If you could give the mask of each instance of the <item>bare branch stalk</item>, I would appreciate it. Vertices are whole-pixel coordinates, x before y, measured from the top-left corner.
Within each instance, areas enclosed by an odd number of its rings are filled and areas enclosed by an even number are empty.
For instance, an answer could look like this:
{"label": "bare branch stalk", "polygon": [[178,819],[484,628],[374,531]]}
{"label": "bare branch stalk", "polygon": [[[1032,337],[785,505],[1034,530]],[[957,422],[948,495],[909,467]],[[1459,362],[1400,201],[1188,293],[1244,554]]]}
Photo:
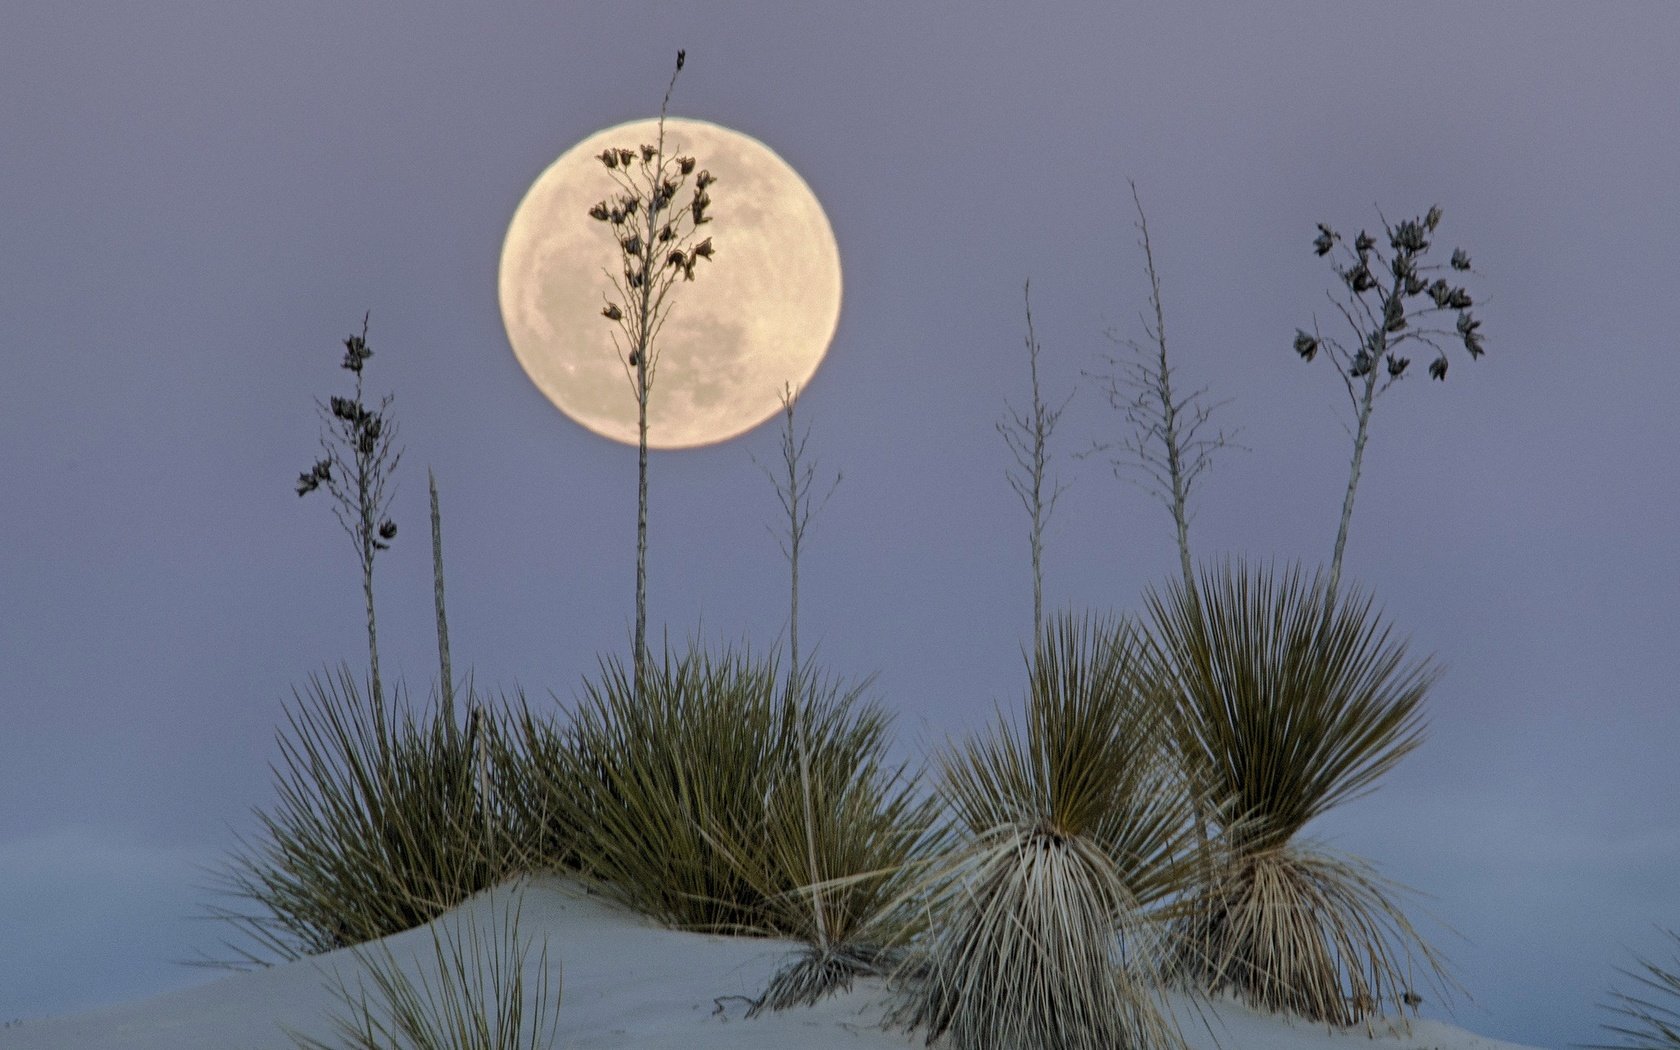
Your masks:
{"label": "bare branch stalk", "polygon": [[823,508],[842,479],[838,472],[831,487],[814,508],[811,503],[811,489],[815,476],[815,465],[803,459],[809,432],[799,436],[795,426],[796,390],[788,384],[781,394],[784,422],[781,444],[783,474],[779,476],[759,463],[760,468],[777,488],[778,498],[787,517],[787,532],[780,544],[790,566],[790,666],[787,690],[787,714],[795,730],[805,828],[811,899],[820,948],[825,951],[831,946],[820,884],[826,881],[818,860],[814,806],[810,778],[810,748],[806,719],[801,709],[805,676],[801,665],[798,635],[799,589],[799,559],[804,536],[814,514]]}
{"label": "bare branch stalk", "polygon": [[1133,430],[1130,436],[1116,443],[1096,444],[1085,455],[1114,452],[1109,461],[1117,477],[1127,478],[1140,471],[1146,480],[1143,486],[1170,511],[1185,592],[1195,596],[1196,586],[1189,536],[1191,520],[1190,499],[1195,485],[1220,449],[1236,446],[1233,434],[1221,430],[1208,437],[1202,434],[1216,410],[1228,402],[1205,403],[1206,387],[1183,396],[1175,391],[1165,326],[1163,296],[1146,218],[1135,183],[1128,179],[1137,213],[1137,226],[1149,287],[1149,315],[1140,319],[1149,345],[1124,339],[1129,355],[1104,355],[1108,372],[1090,377],[1098,380],[1113,407],[1121,411]]}
{"label": "bare branch stalk", "polygon": [[1006,403],[1006,417],[994,425],[1013,455],[1017,467],[1006,470],[1006,478],[1029,514],[1029,545],[1033,583],[1033,635],[1036,645],[1043,628],[1042,558],[1044,529],[1065,486],[1051,481],[1047,494],[1048,443],[1057,422],[1072,396],[1071,392],[1058,407],[1051,409],[1042,398],[1038,366],[1041,347],[1036,339],[1030,303],[1030,284],[1029,280],[1024,286],[1027,333],[1025,339],[1029,368],[1031,401],[1027,413],[1018,412]]}

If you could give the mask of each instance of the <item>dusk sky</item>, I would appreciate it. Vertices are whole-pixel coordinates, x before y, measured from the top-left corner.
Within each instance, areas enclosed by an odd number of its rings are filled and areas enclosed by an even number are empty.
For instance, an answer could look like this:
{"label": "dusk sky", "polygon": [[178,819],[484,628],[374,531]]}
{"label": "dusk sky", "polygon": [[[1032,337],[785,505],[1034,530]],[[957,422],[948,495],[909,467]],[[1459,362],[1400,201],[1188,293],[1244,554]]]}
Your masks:
{"label": "dusk sky", "polygon": [[[423,699],[436,682],[425,470],[439,479],[454,663],[485,691],[566,707],[601,653],[628,653],[633,610],[636,455],[563,417],[520,371],[497,312],[497,262],[509,219],[532,180],[574,141],[656,111],[678,47],[689,56],[670,109],[756,136],[800,172],[826,208],[844,266],[844,302],[833,346],[798,405],[820,471],[845,474],[810,535],[801,568],[801,645],[832,673],[874,682],[912,759],[1020,704],[1032,607],[1026,524],[993,423],[1027,397],[1022,282],[1030,277],[1046,395],[1074,395],[1050,448],[1065,491],[1045,539],[1046,605],[1131,613],[1177,570],[1167,511],[1084,449],[1126,436],[1125,423],[1088,380],[1148,302],[1126,178],[1134,178],[1150,221],[1175,365],[1247,447],[1220,455],[1195,497],[1197,559],[1327,564],[1348,469],[1347,396],[1327,360],[1304,364],[1290,349],[1297,327],[1338,325],[1314,223],[1352,232],[1442,206],[1439,245],[1470,252],[1487,356],[1455,354],[1445,383],[1414,371],[1378,403],[1344,570],[1445,673],[1427,701],[1428,739],[1375,790],[1308,829],[1423,894],[1431,932],[1470,994],[1450,1015],[1473,1032],[1547,1047],[1594,1039],[1614,967],[1667,948],[1658,928],[1680,926],[1680,425],[1674,287],[1680,276],[1680,7],[1670,3],[566,3],[493,5],[7,2],[0,20],[0,745],[0,1021],[82,1010],[213,979],[175,961],[218,949],[207,876],[272,803],[276,725],[311,673],[367,658],[354,552],[320,496],[300,501],[292,483],[318,454],[315,398],[347,393],[341,342],[370,311],[368,392],[391,394],[404,448],[393,515],[402,530],[375,570],[383,671]],[[654,454],[650,472],[649,633],[768,649],[786,629],[786,566],[772,534],[777,496],[754,462],[778,455],[770,423],[718,447]],[[718,268],[729,266],[729,185],[713,191]]]}

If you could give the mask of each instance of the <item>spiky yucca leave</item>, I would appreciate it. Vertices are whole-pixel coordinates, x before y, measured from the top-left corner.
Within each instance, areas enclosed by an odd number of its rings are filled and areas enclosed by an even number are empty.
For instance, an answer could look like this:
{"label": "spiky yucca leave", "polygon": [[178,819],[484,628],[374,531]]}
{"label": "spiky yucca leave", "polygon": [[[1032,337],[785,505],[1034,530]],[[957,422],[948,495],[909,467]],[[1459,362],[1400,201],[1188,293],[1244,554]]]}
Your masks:
{"label": "spiky yucca leave", "polygon": [[1188,917],[1175,926],[1174,959],[1209,988],[1232,987],[1256,1005],[1340,1024],[1352,1023],[1409,993],[1415,962],[1431,985],[1444,991],[1449,983],[1442,960],[1423,942],[1399,908],[1395,891],[1356,860],[1335,859],[1290,843],[1311,819],[1364,791],[1422,740],[1421,703],[1438,673],[1428,661],[1408,661],[1405,647],[1375,615],[1370,597],[1331,593],[1320,578],[1295,569],[1281,575],[1230,564],[1203,573],[1196,594],[1174,585],[1165,597],[1149,593],[1155,676],[1168,691],[1167,711],[1185,775],[1221,828],[1220,841],[1183,904]]}
{"label": "spiky yucca leave", "polygon": [[523,781],[523,794],[508,803],[523,839],[551,852],[547,864],[574,868],[635,909],[676,927],[721,932],[771,933],[810,937],[809,865],[795,743],[799,717],[809,741],[816,836],[831,939],[848,941],[884,924],[882,905],[897,897],[898,870],[928,832],[932,811],[917,801],[909,778],[885,765],[887,717],[879,706],[864,699],[862,686],[844,691],[833,683],[810,689],[796,712],[789,704],[775,660],[727,649],[716,657],[693,645],[687,652],[649,667],[638,701],[632,671],[615,658],[603,659],[598,679],[587,681],[570,724],[556,730],[527,715],[519,721],[520,753],[504,757],[502,779]]}
{"label": "spiky yucca leave", "polygon": [[1377,876],[1365,862],[1303,847],[1286,846],[1227,857],[1208,886],[1201,887],[1194,912],[1178,926],[1179,965],[1202,988],[1235,990],[1253,1006],[1344,1026],[1355,1024],[1388,1005],[1401,1008],[1414,991],[1413,982],[1419,978],[1444,997],[1449,985],[1442,960],[1426,945],[1398,905],[1399,888]]}
{"label": "spiky yucca leave", "polygon": [[[844,692],[836,681],[808,679],[795,709],[783,704],[783,749],[759,821],[745,839],[720,822],[706,828],[710,845],[761,895],[765,928],[803,940],[806,946],[775,975],[751,1013],[813,1003],[830,992],[849,987],[854,975],[885,973],[901,946],[921,929],[924,915],[909,893],[918,861],[938,842],[938,801],[921,790],[905,768],[886,765],[887,718],[878,706],[856,704],[863,687]],[[810,750],[809,777],[801,777],[791,717],[804,717]],[[820,895],[822,921],[818,921],[816,899]]]}
{"label": "spiky yucca leave", "polygon": [[[1617,967],[1618,973],[1633,984],[1632,990],[1613,990],[1608,1001],[1601,1005],[1615,1018],[1602,1024],[1603,1029],[1620,1039],[1615,1044],[1592,1044],[1591,1050],[1680,1050],[1680,951],[1665,964],[1638,958],[1636,970]],[[1680,934],[1667,930],[1667,936],[1680,949]]]}
{"label": "spiky yucca leave", "polygon": [[227,893],[259,907],[255,913],[213,907],[211,915],[231,922],[254,941],[258,950],[236,949],[246,963],[289,960],[359,944],[420,925],[512,873],[514,861],[499,812],[486,819],[474,774],[473,750],[464,732],[436,711],[416,716],[399,685],[389,716],[365,701],[347,667],[333,678],[313,677],[287,713],[287,731],[280,732],[281,766],[276,770],[279,804],[271,811],[257,810],[264,837],[255,847],[243,841],[220,878]]}
{"label": "spiky yucca leave", "polygon": [[1087,837],[1120,861],[1130,892],[1140,903],[1151,903],[1183,887],[1189,804],[1168,756],[1169,737],[1135,626],[1126,621],[1061,613],[1050,617],[1028,663],[1029,682],[1024,733],[1004,724],[943,760],[943,792],[949,805],[970,832],[979,835],[1004,825],[1031,826],[1062,835]]}
{"label": "spiky yucca leave", "polygon": [[558,825],[572,830],[579,869],[624,903],[668,925],[721,932],[744,932],[760,926],[759,896],[710,846],[702,829],[713,822],[735,825],[742,833],[767,794],[777,746],[776,681],[773,669],[728,651],[716,659],[693,646],[686,655],[648,666],[639,701],[633,671],[615,657],[603,658],[597,679],[586,681],[571,722],[561,730],[561,746],[552,752],[560,766],[547,773],[570,789],[556,795]]}
{"label": "spiky yucca leave", "polygon": [[410,1050],[550,1050],[557,1040],[559,991],[549,994],[546,940],[536,959],[537,978],[533,995],[527,996],[524,984],[532,943],[519,932],[521,902],[504,910],[500,926],[486,932],[459,916],[431,930],[432,958],[428,961],[416,960],[419,972],[412,977],[389,946],[383,944],[354,951],[373,989],[358,978],[354,992],[340,974],[332,989],[342,1008],[332,1017],[338,1040],[329,1043],[288,1031],[299,1050],[385,1050],[397,1046]]}
{"label": "spiky yucca leave", "polygon": [[1164,596],[1152,590],[1147,596],[1156,679],[1169,691],[1169,708],[1185,771],[1211,808],[1228,823],[1244,822],[1242,848],[1256,851],[1285,843],[1314,817],[1363,792],[1422,740],[1422,702],[1439,673],[1429,661],[1408,661],[1406,647],[1374,611],[1372,599],[1348,589],[1333,595],[1321,579],[1294,568],[1281,575],[1230,564],[1204,571],[1196,595],[1173,583]]}
{"label": "spiky yucca leave", "polygon": [[1028,662],[1029,690],[1024,731],[1005,724],[944,758],[942,792],[965,834],[921,881],[933,927],[898,974],[903,995],[895,1017],[967,1050],[1052,1047],[1175,1046],[1182,1042],[1155,1002],[1160,918],[1147,907],[1183,891],[1190,882],[1189,801],[1171,773],[1160,713],[1141,673],[1140,653],[1134,628],[1108,619],[1061,614],[1052,617]]}
{"label": "spiky yucca leave", "polygon": [[491,739],[491,788],[503,805],[507,829],[520,869],[532,872],[577,872],[581,865],[577,851],[578,829],[569,822],[578,818],[577,787],[564,772],[570,768],[566,737],[551,717],[532,708],[522,691],[503,704],[504,715]]}

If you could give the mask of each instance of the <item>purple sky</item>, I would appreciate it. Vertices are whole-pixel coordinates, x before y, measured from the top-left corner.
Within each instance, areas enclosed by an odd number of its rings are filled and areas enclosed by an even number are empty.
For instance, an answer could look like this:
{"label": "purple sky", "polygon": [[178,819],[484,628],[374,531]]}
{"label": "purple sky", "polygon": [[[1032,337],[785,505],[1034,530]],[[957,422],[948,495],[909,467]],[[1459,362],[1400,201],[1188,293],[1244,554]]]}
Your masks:
{"label": "purple sky", "polygon": [[[383,667],[423,695],[435,670],[424,470],[441,483],[454,659],[486,688],[568,699],[599,653],[625,650],[633,601],[635,454],[566,420],[529,384],[505,342],[496,302],[496,265],[507,220],[534,176],[578,138],[656,109],[677,46],[690,56],[671,108],[758,136],[800,171],[826,205],[845,264],[845,301],[835,345],[799,405],[822,469],[845,471],[802,561],[802,638],[833,671],[877,679],[911,755],[1019,700],[1031,605],[1025,527],[993,421],[1025,392],[1021,280],[1030,276],[1047,391],[1068,392],[1146,302],[1125,177],[1136,178],[1151,224],[1177,367],[1209,388],[1251,452],[1223,455],[1198,494],[1197,555],[1327,562],[1346,474],[1345,396],[1327,363],[1300,364],[1288,346],[1297,326],[1331,321],[1328,268],[1310,252],[1317,220],[1350,231],[1442,204],[1441,240],[1473,254],[1488,356],[1455,360],[1446,384],[1411,377],[1379,404],[1345,569],[1447,673],[1430,697],[1430,739],[1371,795],[1311,829],[1426,894],[1470,993],[1456,1020],[1485,1034],[1549,1046],[1593,1038],[1613,966],[1664,947],[1655,925],[1680,925],[1680,694],[1676,335],[1670,305],[1680,262],[1677,6],[1661,4],[848,4],[840,19],[788,4],[546,4],[412,16],[412,5],[8,2],[0,26],[0,656],[0,1020],[84,1009],[208,979],[171,961],[216,945],[196,865],[215,865],[268,804],[281,703],[316,669],[365,657],[360,591],[349,544],[320,500],[299,501],[291,482],[316,454],[315,397],[344,392],[338,344],[372,310],[370,390],[392,392],[406,450],[394,511],[403,531],[377,567]],[[652,630],[769,646],[784,625],[785,566],[770,534],[777,499],[751,460],[776,454],[769,425],[720,447],[654,456],[649,561]],[[1130,612],[1176,565],[1166,511],[1076,449],[1121,436],[1121,420],[1087,384],[1068,407],[1052,453],[1068,488],[1046,539],[1047,604]],[[728,186],[714,190],[719,267],[728,265]]]}

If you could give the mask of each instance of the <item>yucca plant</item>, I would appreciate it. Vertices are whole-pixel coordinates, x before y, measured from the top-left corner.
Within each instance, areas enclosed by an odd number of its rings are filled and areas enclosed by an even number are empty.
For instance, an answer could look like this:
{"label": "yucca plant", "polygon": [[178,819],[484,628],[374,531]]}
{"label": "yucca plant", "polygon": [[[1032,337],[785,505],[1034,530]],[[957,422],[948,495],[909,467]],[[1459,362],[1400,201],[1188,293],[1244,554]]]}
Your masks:
{"label": "yucca plant", "polygon": [[1232,988],[1254,1005],[1346,1026],[1366,1018],[1385,1003],[1411,1003],[1414,962],[1444,992],[1444,962],[1419,936],[1398,905],[1398,891],[1357,859],[1332,857],[1299,841],[1310,820],[1364,792],[1422,739],[1422,702],[1439,672],[1428,660],[1409,660],[1406,646],[1381,619],[1368,596],[1335,592],[1297,568],[1281,574],[1228,564],[1203,572],[1197,593],[1177,585],[1148,595],[1154,675],[1167,694],[1176,751],[1187,780],[1219,828],[1218,860],[1204,869],[1176,932],[1176,957],[1205,988]]}
{"label": "yucca plant", "polygon": [[257,907],[254,912],[212,907],[212,915],[232,922],[256,947],[236,949],[246,964],[295,959],[358,944],[420,925],[512,873],[513,856],[498,813],[487,822],[473,773],[471,740],[437,713],[415,716],[399,686],[392,709],[367,703],[346,667],[334,677],[313,677],[287,714],[288,730],[278,733],[282,762],[276,771],[279,802],[273,811],[256,811],[264,836],[255,846],[243,840],[220,878],[224,891]]}
{"label": "yucca plant", "polygon": [[498,801],[510,846],[520,870],[535,872],[577,873],[581,866],[577,852],[578,829],[568,822],[578,816],[577,786],[567,771],[572,767],[566,734],[550,714],[534,708],[521,690],[510,699],[504,698],[495,731],[489,735],[489,776],[491,793]]}
{"label": "yucca plant", "polygon": [[[759,817],[744,838],[719,821],[709,827],[707,838],[728,865],[760,895],[764,929],[806,942],[775,974],[749,1014],[812,1004],[863,974],[885,974],[899,956],[897,951],[921,926],[922,913],[907,894],[918,863],[936,840],[937,801],[922,791],[906,767],[887,764],[889,718],[879,706],[861,699],[867,683],[845,690],[836,679],[815,679],[808,667],[802,670],[798,709],[784,705],[776,769]],[[804,722],[803,734],[788,723]]]}
{"label": "yucca plant", "polygon": [[[1614,1044],[1591,1044],[1589,1050],[1680,1050],[1680,950],[1665,964],[1640,958],[1634,970],[1617,967],[1617,972],[1633,984],[1633,991],[1614,990],[1603,1008],[1614,1016],[1602,1024],[1603,1029],[1620,1039]],[[1668,938],[1680,949],[1680,934],[1666,930]]]}
{"label": "yucca plant", "polygon": [[1179,1046],[1183,1042],[1156,1000],[1160,906],[1187,884],[1191,860],[1188,801],[1169,763],[1163,723],[1141,671],[1141,653],[1134,627],[1107,618],[1052,616],[1030,659],[1025,730],[1004,724],[943,758],[942,794],[959,826],[960,841],[931,869],[923,885],[934,925],[900,975],[903,998],[894,1016],[964,1050]]}
{"label": "yucca plant", "polygon": [[841,481],[839,473],[820,499],[815,499],[816,464],[806,455],[809,433],[795,427],[796,389],[789,384],[782,393],[783,420],[778,471],[759,464],[774,485],[787,524],[778,536],[789,567],[788,667],[782,713],[785,740],[793,747],[765,805],[761,830],[742,841],[721,827],[707,829],[715,847],[763,894],[773,927],[807,942],[777,973],[749,1013],[812,1004],[831,991],[847,987],[856,975],[881,971],[891,954],[887,945],[907,938],[917,912],[901,905],[911,858],[923,850],[935,821],[932,800],[920,794],[903,767],[891,771],[884,765],[886,718],[872,704],[854,710],[853,700],[869,683],[845,693],[835,680],[821,681],[800,658],[800,555],[814,518]]}
{"label": "yucca plant", "polygon": [[386,943],[355,949],[354,956],[366,974],[355,981],[355,989],[338,973],[331,988],[341,1007],[331,1018],[338,1039],[330,1043],[287,1031],[299,1050],[549,1050],[557,1039],[559,990],[550,999],[546,938],[538,952],[535,993],[528,997],[524,985],[532,942],[519,931],[522,899],[505,908],[499,925],[484,932],[460,914],[429,930],[432,950],[430,961],[415,959],[418,970],[413,977]]}
{"label": "yucca plant", "polygon": [[762,921],[759,896],[712,848],[703,829],[714,823],[744,833],[760,811],[771,784],[777,750],[779,682],[772,663],[727,650],[716,658],[693,644],[680,658],[669,653],[645,670],[639,700],[635,670],[611,655],[602,659],[597,677],[587,680],[568,725],[531,724],[530,754],[551,765],[530,768],[533,791],[554,808],[546,818],[557,844],[569,840],[555,861],[570,863],[623,903],[668,925],[719,932],[757,929]]}
{"label": "yucca plant", "polygon": [[[693,644],[680,656],[669,653],[648,668],[638,702],[633,670],[614,657],[603,658],[597,678],[588,680],[569,722],[558,726],[524,708],[498,759],[497,792],[506,795],[510,825],[532,866],[575,871],[634,909],[674,927],[715,932],[806,935],[811,929],[809,846],[814,837],[819,863],[844,883],[824,893],[830,928],[852,937],[882,921],[876,902],[894,897],[891,870],[924,834],[928,821],[902,772],[885,765],[887,717],[859,688],[843,689],[831,682],[809,689],[797,711],[791,705],[775,659],[727,648],[716,656]],[[810,745],[814,835],[808,838],[797,757],[798,718]]]}

